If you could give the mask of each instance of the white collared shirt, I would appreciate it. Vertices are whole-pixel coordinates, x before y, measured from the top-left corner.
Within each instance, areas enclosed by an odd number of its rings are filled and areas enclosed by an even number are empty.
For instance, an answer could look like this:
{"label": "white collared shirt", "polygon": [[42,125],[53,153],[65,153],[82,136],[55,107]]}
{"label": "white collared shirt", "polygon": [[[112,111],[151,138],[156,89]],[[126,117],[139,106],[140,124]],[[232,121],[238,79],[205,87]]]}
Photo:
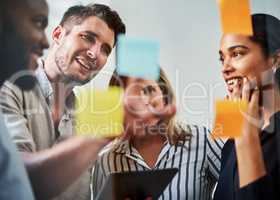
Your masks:
{"label": "white collared shirt", "polygon": [[[167,187],[159,199],[177,200],[181,199],[196,200],[206,200],[211,199],[211,195],[218,178],[221,159],[221,151],[224,143],[220,140],[216,141],[213,140],[208,130],[204,127],[199,127],[195,125],[185,125],[180,127],[186,127],[185,132],[188,128],[192,134],[191,138],[181,142],[177,145],[172,145],[166,141],[157,159],[154,169],[178,168],[180,170]],[[135,171],[151,170],[137,150],[127,141],[123,141],[102,154],[96,163],[91,184],[92,188],[92,199],[94,199],[105,183],[106,179],[110,173],[116,172]]]}

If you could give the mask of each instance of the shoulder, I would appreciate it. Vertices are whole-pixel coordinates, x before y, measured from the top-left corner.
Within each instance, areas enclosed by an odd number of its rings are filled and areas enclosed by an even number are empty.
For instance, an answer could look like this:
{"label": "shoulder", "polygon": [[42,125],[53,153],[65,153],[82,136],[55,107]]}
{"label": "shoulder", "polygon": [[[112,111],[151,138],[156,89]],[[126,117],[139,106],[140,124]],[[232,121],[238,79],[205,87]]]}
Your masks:
{"label": "shoulder", "polygon": [[7,96],[9,96],[21,98],[28,96],[32,96],[36,93],[40,92],[40,87],[39,89],[38,84],[35,84],[33,88],[28,90],[24,90],[20,88],[20,87],[9,81],[5,81],[0,90],[0,97],[3,98]]}
{"label": "shoulder", "polygon": [[102,162],[101,161],[110,157],[117,154],[125,154],[129,147],[129,143],[126,139],[125,141],[121,141],[113,142],[107,145],[99,154],[98,162]]}
{"label": "shoulder", "polygon": [[12,83],[8,81],[6,81],[2,86],[0,90],[0,102],[2,110],[5,113],[9,111],[11,110],[9,109],[22,109],[22,107],[24,100],[24,96],[23,92],[19,87]]}
{"label": "shoulder", "polygon": [[4,95],[6,94],[16,96],[20,96],[22,94],[22,90],[17,86],[9,81],[5,81],[0,90],[1,94],[1,96],[2,98],[4,93]]}

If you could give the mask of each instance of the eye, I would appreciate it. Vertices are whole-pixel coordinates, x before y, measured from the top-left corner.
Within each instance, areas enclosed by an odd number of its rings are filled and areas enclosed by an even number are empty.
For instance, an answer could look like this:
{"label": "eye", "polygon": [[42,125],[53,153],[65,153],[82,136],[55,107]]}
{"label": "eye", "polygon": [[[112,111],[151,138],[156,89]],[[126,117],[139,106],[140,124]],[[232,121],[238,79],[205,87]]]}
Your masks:
{"label": "eye", "polygon": [[39,16],[34,18],[33,17],[33,21],[32,19],[34,25],[39,29],[45,29],[47,27],[48,23],[48,19],[45,17]]}
{"label": "eye", "polygon": [[221,56],[220,55],[219,60],[223,65],[224,62],[224,58],[225,57]]}
{"label": "eye", "polygon": [[109,56],[111,52],[111,48],[109,46],[105,45],[103,46],[102,46],[101,50],[104,55]]}
{"label": "eye", "polygon": [[144,95],[148,95],[149,93],[149,91],[147,87],[146,87],[142,89],[142,91]]}
{"label": "eye", "polygon": [[154,87],[150,86],[147,86],[142,89],[142,90],[145,95],[151,95],[156,91]]}
{"label": "eye", "polygon": [[234,52],[233,55],[233,57],[237,57],[241,55],[239,52]]}
{"label": "eye", "polygon": [[237,50],[232,52],[232,57],[237,58],[238,58],[242,57],[245,53],[243,51]]}
{"label": "eye", "polygon": [[83,40],[87,42],[92,43],[94,44],[95,42],[95,37],[87,34],[81,34],[80,36]]}

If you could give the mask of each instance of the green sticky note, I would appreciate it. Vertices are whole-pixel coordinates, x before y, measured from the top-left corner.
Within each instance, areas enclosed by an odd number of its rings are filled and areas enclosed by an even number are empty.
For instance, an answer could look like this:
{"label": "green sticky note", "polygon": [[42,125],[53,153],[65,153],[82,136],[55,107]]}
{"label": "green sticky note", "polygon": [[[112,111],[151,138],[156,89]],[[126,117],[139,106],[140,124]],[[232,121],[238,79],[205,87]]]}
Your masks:
{"label": "green sticky note", "polygon": [[140,78],[152,80],[158,80],[160,73],[158,62],[159,58],[159,45],[157,41],[145,39],[137,38],[133,38],[127,37],[121,34],[118,38],[116,55],[117,67],[117,73],[124,76],[138,77]]}
{"label": "green sticky note", "polygon": [[124,108],[123,105],[123,89],[116,87],[111,87],[107,90],[99,90],[85,89],[80,92],[77,97],[75,115],[76,125],[75,127],[77,135],[89,136],[102,137],[115,137],[121,135],[123,132]]}

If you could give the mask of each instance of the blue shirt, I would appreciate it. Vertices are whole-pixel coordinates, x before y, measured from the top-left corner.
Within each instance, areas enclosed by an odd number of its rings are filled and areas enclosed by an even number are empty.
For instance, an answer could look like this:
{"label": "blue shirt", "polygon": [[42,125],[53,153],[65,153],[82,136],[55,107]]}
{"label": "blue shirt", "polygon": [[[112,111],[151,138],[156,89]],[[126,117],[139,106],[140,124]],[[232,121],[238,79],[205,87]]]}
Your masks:
{"label": "blue shirt", "polygon": [[32,190],[23,164],[19,156],[15,146],[11,141],[10,136],[8,133],[8,130],[6,126],[1,112],[0,113],[0,199],[7,200],[33,200],[34,198]]}

